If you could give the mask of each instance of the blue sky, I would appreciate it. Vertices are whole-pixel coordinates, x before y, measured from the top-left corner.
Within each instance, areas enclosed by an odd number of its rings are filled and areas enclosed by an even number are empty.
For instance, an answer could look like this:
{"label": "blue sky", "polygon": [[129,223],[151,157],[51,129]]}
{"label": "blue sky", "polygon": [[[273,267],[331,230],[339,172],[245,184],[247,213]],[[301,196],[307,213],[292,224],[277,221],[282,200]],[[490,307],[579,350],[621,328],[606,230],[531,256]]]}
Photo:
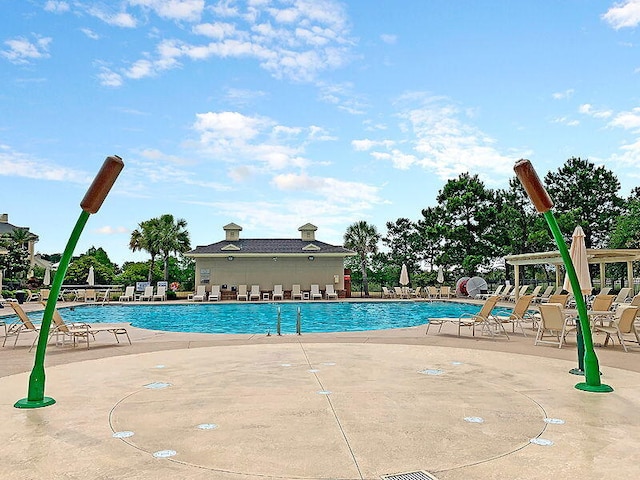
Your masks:
{"label": "blue sky", "polygon": [[146,259],[146,255],[128,251],[129,234],[142,221],[167,212],[187,220],[193,247],[222,240],[224,225],[233,221],[243,227],[242,236],[253,238],[298,238],[298,227],[309,222],[318,227],[317,239],[341,245],[345,229],[355,221],[367,220],[385,234],[385,223],[401,217],[419,220],[421,209],[434,204],[438,189],[464,171],[479,175],[490,188],[506,187],[515,160],[529,157],[541,176],[560,167],[572,155],[605,165],[619,176],[623,196],[640,183],[640,28],[640,0],[590,2],[583,0],[545,1],[354,0],[347,2],[315,0],[180,0],[62,1],[0,0],[0,209],[14,225],[27,226],[40,237],[38,252],[62,252],[80,211],[79,203],[106,156],[117,153],[126,166],[100,211],[90,218],[75,253],[102,245],[115,262]]}

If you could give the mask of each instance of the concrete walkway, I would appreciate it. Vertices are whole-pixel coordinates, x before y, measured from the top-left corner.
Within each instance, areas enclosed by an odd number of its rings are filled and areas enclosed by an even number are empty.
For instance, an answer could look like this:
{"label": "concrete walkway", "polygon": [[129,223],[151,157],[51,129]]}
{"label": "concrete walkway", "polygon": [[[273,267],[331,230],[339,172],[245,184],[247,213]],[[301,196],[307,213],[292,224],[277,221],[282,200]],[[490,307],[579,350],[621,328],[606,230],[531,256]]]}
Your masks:
{"label": "concrete walkway", "polygon": [[134,345],[115,345],[112,337],[101,333],[91,348],[49,346],[47,356],[46,394],[56,399],[55,406],[31,410],[15,409],[14,402],[25,396],[34,354],[28,352],[32,339],[25,335],[18,347],[0,349],[0,425],[4,435],[1,479],[67,478],[72,479],[376,479],[384,475],[424,471],[441,480],[570,478],[593,479],[640,479],[640,466],[634,456],[640,445],[640,348],[624,353],[619,346],[596,349],[603,374],[602,381],[614,387],[614,393],[596,394],[576,390],[573,385],[582,378],[567,373],[576,363],[575,347],[533,346],[533,336],[512,335],[511,340],[454,335],[451,324],[441,334],[419,327],[388,331],[277,336],[183,334],[147,331],[129,327]]}

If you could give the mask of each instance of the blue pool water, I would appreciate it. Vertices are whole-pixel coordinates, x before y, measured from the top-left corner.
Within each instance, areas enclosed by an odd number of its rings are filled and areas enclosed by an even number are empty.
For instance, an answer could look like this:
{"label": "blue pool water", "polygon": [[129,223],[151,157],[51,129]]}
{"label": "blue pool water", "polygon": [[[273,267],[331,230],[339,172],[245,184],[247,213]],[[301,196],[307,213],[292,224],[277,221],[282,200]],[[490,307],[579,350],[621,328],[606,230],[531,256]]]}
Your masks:
{"label": "blue pool water", "polygon": [[[282,333],[294,333],[298,309],[300,309],[302,333],[376,330],[409,327],[425,324],[429,317],[458,317],[464,313],[478,313],[480,306],[450,302],[324,302],[320,303],[304,302],[258,303],[147,305],[83,305],[73,309],[65,308],[60,310],[65,322],[105,323],[126,322],[136,327],[153,330],[181,332],[251,334],[276,333],[277,316],[280,311]],[[35,320],[41,320],[42,312],[29,314]]]}

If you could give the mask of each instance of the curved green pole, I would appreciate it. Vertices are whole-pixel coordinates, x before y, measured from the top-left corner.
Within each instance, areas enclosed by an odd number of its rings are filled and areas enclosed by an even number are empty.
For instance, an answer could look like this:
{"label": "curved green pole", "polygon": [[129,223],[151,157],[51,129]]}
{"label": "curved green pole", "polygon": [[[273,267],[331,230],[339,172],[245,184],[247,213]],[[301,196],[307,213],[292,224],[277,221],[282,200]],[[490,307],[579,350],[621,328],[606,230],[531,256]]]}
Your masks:
{"label": "curved green pole", "polygon": [[567,275],[570,281],[576,303],[584,348],[584,357],[583,357],[585,377],[585,382],[581,382],[575,385],[577,389],[594,392],[612,392],[613,388],[605,384],[601,384],[598,360],[594,350],[589,319],[586,307],[577,275],[566,244],[551,210],[543,213],[557,244],[566,269]]}
{"label": "curved green pole", "polygon": [[75,247],[90,215],[98,211],[124,165],[122,159],[117,156],[108,156],[80,204],[82,211],[78,220],[72,232],[55,275],[49,297],[44,312],[40,330],[33,368],[29,380],[29,385],[27,398],[20,399],[13,406],[17,408],[39,408],[55,404],[55,399],[44,396],[45,384],[45,374],[44,365],[47,343],[53,314],[63,281]]}

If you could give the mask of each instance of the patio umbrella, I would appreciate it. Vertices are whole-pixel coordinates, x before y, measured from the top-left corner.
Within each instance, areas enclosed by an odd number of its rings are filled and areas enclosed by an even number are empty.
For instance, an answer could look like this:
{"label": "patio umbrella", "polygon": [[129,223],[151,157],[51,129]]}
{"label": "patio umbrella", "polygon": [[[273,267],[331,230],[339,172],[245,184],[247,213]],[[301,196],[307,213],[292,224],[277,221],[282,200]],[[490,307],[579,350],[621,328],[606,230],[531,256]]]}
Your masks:
{"label": "patio umbrella", "polygon": [[[572,237],[572,241],[569,252],[580,284],[581,292],[584,296],[590,294],[593,288],[589,271],[585,240],[585,235],[581,227],[577,226],[574,231]],[[563,287],[564,290],[571,291],[571,286],[570,281],[567,275],[565,277]],[[575,297],[579,292],[573,292]]]}
{"label": "patio umbrella", "polygon": [[0,269],[0,294],[2,289],[2,285],[3,277],[2,272]]}
{"label": "patio umbrella", "polygon": [[50,267],[47,267],[44,274],[43,285],[45,286],[49,286],[51,283],[51,271]]}
{"label": "patio umbrella", "polygon": [[[580,292],[573,292],[574,297],[591,294],[592,286],[588,265],[585,241],[584,240],[585,236],[582,228],[578,225],[574,231],[572,237],[572,241],[569,252],[580,286]],[[584,372],[584,344],[583,337],[579,322],[577,322],[576,330],[577,336],[576,340],[578,353],[578,369],[570,369],[570,373],[582,375]],[[568,291],[572,290],[571,283],[567,274],[565,276],[563,289]]]}
{"label": "patio umbrella", "polygon": [[95,277],[94,268],[95,267],[91,266],[88,273],[87,282],[88,285],[93,286],[95,285]]}
{"label": "patio umbrella", "polygon": [[437,282],[439,283],[443,283],[444,281],[444,276],[443,267],[441,266],[439,266],[437,277]]}
{"label": "patio umbrella", "polygon": [[402,286],[406,286],[409,282],[409,278],[407,269],[406,264],[403,264],[401,270],[399,282]]}

